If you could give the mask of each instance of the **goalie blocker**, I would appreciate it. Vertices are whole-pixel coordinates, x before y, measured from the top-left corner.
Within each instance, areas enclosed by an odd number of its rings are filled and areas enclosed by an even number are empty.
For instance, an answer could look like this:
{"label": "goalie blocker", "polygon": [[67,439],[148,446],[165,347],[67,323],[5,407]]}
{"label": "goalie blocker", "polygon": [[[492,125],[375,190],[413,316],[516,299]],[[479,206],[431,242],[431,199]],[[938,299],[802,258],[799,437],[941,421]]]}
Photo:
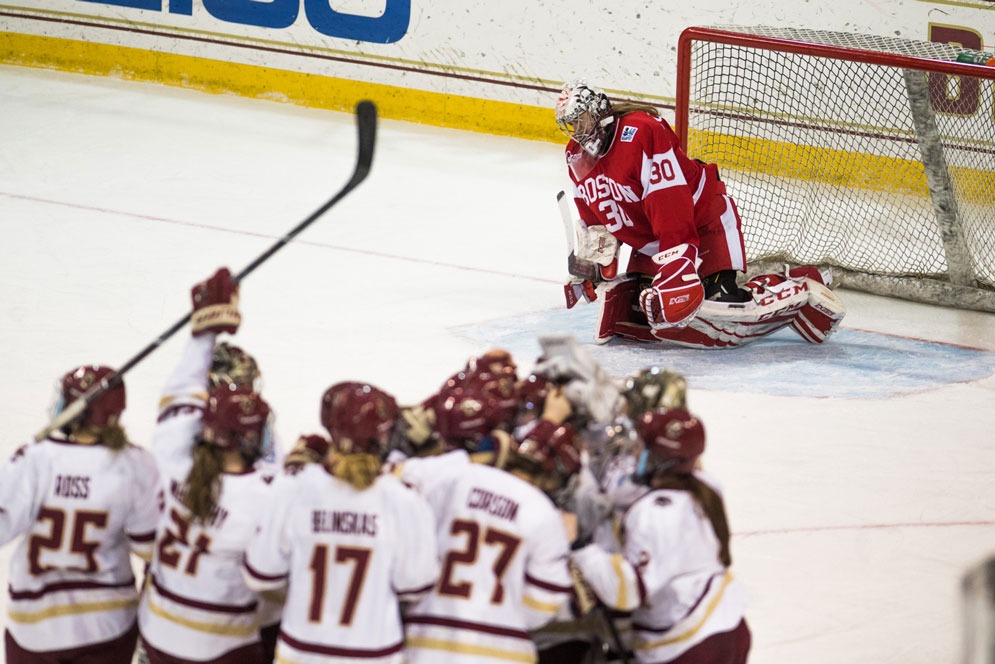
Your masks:
{"label": "goalie blocker", "polygon": [[704,301],[696,315],[682,327],[650,327],[639,307],[639,280],[635,277],[628,277],[599,284],[595,292],[601,303],[595,336],[595,343],[603,344],[615,336],[638,341],[664,341],[684,346],[702,348],[726,348],[742,346],[789,326],[808,343],[822,343],[836,330],[846,311],[844,302],[826,286],[829,278],[813,267],[790,268],[783,274],[766,274],[755,277],[743,285],[751,294],[752,300],[744,303]]}

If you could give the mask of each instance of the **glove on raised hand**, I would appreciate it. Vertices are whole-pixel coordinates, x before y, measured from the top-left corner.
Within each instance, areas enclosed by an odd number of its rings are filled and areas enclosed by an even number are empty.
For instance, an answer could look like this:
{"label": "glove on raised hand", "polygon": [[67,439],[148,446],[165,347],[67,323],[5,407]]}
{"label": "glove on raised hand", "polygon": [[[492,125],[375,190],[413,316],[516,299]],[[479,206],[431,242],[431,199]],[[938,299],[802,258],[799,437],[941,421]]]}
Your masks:
{"label": "glove on raised hand", "polygon": [[227,268],[221,268],[212,277],[194,286],[191,292],[194,311],[192,317],[192,332],[194,336],[211,333],[227,332],[234,335],[242,321],[238,306],[238,287]]}
{"label": "glove on raised hand", "polygon": [[646,315],[650,326],[655,329],[686,326],[699,310],[704,300],[704,289],[696,271],[698,248],[689,244],[682,244],[657,254],[652,259],[659,266],[651,286],[643,291],[639,297],[640,307]]}

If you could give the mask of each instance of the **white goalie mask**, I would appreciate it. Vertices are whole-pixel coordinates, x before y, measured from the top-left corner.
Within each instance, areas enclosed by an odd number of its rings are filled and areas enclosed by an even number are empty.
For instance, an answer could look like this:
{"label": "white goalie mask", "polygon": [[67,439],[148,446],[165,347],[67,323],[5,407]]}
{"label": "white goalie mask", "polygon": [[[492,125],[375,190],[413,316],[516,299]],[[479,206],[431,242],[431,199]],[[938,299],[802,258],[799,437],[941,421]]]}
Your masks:
{"label": "white goalie mask", "polygon": [[601,89],[587,85],[582,79],[564,84],[555,107],[557,124],[561,131],[579,144],[591,157],[598,158],[601,154],[609,139],[607,127],[614,121],[611,102]]}

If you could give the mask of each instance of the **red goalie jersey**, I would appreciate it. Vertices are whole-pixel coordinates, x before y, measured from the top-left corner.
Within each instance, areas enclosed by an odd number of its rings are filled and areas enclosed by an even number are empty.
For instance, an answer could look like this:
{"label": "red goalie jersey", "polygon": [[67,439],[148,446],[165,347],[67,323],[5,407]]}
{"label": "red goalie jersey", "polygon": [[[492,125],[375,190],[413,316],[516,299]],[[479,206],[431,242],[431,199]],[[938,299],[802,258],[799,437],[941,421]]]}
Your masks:
{"label": "red goalie jersey", "polygon": [[733,202],[727,195],[714,164],[703,164],[686,156],[680,148],[677,136],[666,120],[637,110],[616,120],[609,149],[596,160],[573,139],[566,147],[566,156],[580,218],[587,226],[602,225],[620,241],[632,247],[634,252],[628,270],[653,273],[656,269],[648,259],[661,251],[686,243],[699,247],[701,262],[698,273],[704,276],[724,269],[745,270],[745,258],[739,217]]}

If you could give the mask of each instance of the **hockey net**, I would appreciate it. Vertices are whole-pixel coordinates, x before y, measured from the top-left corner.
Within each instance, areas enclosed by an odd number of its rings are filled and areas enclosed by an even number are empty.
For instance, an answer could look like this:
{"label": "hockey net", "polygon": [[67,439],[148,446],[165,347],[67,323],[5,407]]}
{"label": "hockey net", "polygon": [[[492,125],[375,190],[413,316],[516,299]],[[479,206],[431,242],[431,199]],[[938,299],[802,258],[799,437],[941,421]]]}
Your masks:
{"label": "hockey net", "polygon": [[717,163],[742,216],[748,261],[763,272],[780,263],[816,265],[832,269],[836,281],[845,287],[932,303],[995,311],[995,112],[993,108],[994,68],[955,61],[966,50],[953,45],[838,32],[760,27],[723,26],[686,29],[679,40],[677,128],[690,156]]}

